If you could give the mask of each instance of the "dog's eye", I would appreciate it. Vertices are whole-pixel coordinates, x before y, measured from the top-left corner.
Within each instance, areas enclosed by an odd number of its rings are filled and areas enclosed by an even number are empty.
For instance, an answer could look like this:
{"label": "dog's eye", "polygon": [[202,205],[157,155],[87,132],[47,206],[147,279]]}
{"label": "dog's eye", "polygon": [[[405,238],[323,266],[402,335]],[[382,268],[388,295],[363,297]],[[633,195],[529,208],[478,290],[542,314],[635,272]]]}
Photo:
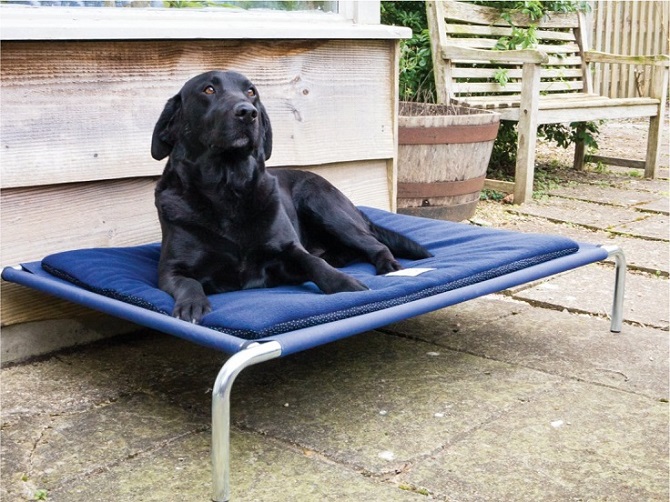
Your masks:
{"label": "dog's eye", "polygon": [[256,90],[253,88],[249,88],[247,91],[247,96],[250,97],[255,97],[256,95]]}
{"label": "dog's eye", "polygon": [[216,92],[213,86],[209,85],[210,86],[206,86],[203,90],[203,93],[210,95],[212,95],[216,93]]}

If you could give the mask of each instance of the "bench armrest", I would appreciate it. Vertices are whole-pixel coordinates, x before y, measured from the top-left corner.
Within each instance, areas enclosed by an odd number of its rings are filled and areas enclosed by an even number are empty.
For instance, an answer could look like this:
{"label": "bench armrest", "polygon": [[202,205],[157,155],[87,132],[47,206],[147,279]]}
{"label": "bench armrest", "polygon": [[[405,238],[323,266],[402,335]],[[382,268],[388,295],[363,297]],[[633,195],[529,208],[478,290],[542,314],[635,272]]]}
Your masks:
{"label": "bench armrest", "polygon": [[670,61],[670,57],[666,55],[652,55],[644,56],[624,55],[600,52],[598,51],[586,51],[584,54],[584,59],[586,62],[599,63],[630,64],[639,65],[668,66]]}
{"label": "bench armrest", "polygon": [[480,61],[508,63],[531,63],[540,64],[547,63],[548,59],[547,54],[541,51],[532,49],[514,50],[485,50],[468,48],[450,44],[442,45],[442,55],[443,59],[463,59]]}

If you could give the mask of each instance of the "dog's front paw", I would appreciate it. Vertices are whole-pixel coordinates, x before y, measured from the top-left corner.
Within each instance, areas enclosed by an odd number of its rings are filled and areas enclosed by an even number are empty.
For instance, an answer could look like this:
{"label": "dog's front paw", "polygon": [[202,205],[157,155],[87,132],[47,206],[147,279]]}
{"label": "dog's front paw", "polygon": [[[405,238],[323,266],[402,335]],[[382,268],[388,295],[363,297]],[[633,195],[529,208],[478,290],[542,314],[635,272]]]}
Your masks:
{"label": "dog's front paw", "polygon": [[381,259],[376,262],[375,265],[377,275],[382,275],[400,270],[403,268],[399,262],[394,259]]}
{"label": "dog's front paw", "polygon": [[176,302],[172,315],[177,318],[196,324],[199,324],[204,316],[211,311],[211,305],[209,301],[206,297],[193,299],[188,299]]}
{"label": "dog's front paw", "polygon": [[363,283],[345,273],[338,273],[338,276],[329,280],[325,286],[321,288],[326,294],[330,294],[342,292],[350,292],[365,291],[370,289]]}

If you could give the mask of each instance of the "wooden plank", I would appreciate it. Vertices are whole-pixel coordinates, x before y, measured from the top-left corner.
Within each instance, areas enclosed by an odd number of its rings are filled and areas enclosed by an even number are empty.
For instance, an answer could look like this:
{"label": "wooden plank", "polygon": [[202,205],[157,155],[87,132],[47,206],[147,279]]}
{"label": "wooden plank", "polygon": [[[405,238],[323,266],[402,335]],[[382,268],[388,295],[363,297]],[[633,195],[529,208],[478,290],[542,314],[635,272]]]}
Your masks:
{"label": "wooden plank", "polygon": [[[669,56],[664,54],[650,55],[632,55],[605,53],[597,51],[589,51],[584,54],[584,59],[590,62],[611,63],[615,64],[638,65],[663,66],[667,66],[670,60]],[[621,97],[634,97],[628,95],[618,96]]]}
{"label": "wooden plank", "polygon": [[[456,46],[478,49],[487,49],[493,51],[498,42],[497,39],[481,38],[449,38],[449,44],[458,45]],[[548,54],[572,54],[579,53],[579,46],[575,43],[568,43],[552,45],[544,44],[540,44],[532,45],[529,49],[541,51]],[[525,50],[520,48],[517,50]]]}
{"label": "wooden plank", "polygon": [[645,169],[645,161],[641,160],[628,159],[612,157],[601,156],[595,155],[587,155],[585,158],[585,162],[598,163],[602,163],[608,165],[623,167],[628,167],[640,169]]}
{"label": "wooden plank", "polygon": [[[509,23],[500,17],[500,11],[494,8],[447,0],[443,2],[445,15],[447,19],[464,21],[475,24],[503,26],[509,26]],[[545,16],[540,22],[528,20],[528,17],[521,14],[516,14],[512,17],[512,21],[515,26],[527,27],[532,23],[544,28],[571,27],[578,27],[577,17],[572,13],[552,13],[551,16]]]}
{"label": "wooden plank", "polygon": [[[603,85],[602,94],[611,97],[615,97],[610,87],[611,77],[611,69],[609,65],[603,65],[604,69],[603,78]],[[613,53],[612,38],[612,33],[609,28],[606,32],[604,42],[604,46],[601,50],[605,52]],[[605,16],[605,26],[609,27],[613,27],[613,13],[608,4],[604,2],[603,7],[607,6],[604,14]]]}
{"label": "wooden plank", "polygon": [[[513,30],[509,27],[484,26],[469,24],[457,24],[445,23],[446,33],[450,35],[469,35],[486,36],[498,38],[511,36]],[[575,37],[573,31],[560,31],[536,30],[535,35],[540,40],[575,41]]]}
{"label": "wooden plank", "polygon": [[[452,70],[453,77],[458,78],[465,78],[488,79],[492,79],[498,70],[497,68],[487,68],[457,67]],[[548,68],[542,65],[541,70],[541,79],[558,79],[569,78],[573,79],[582,77],[582,70],[576,67],[554,68]],[[516,79],[520,79],[522,75],[522,70],[518,68],[509,68],[506,73],[509,78]]]}
{"label": "wooden plank", "polygon": [[79,318],[83,316],[100,315],[86,308],[25,287],[10,283],[3,283],[0,292],[0,326],[4,327],[20,323],[47,320]]}
{"label": "wooden plank", "polygon": [[444,2],[437,0],[427,0],[426,5],[427,23],[430,35],[431,55],[434,71],[437,102],[440,103],[449,104],[451,99],[450,91],[452,88],[452,78],[451,73],[453,66],[450,61],[444,61],[442,47],[446,46],[447,40],[446,33],[444,29]]}
{"label": "wooden plank", "polygon": [[449,44],[441,48],[441,54],[444,59],[466,60],[495,62],[524,63],[534,63],[541,64],[547,62],[547,55],[539,51],[531,49],[518,50],[498,51],[475,49]]}
{"label": "wooden plank", "polygon": [[506,193],[513,193],[515,184],[512,182],[510,182],[490,179],[486,178],[484,184],[484,189],[492,190],[501,192]]}
{"label": "wooden plank", "polygon": [[188,78],[206,69],[227,68],[243,72],[256,82],[273,123],[274,149],[270,166],[298,166],[394,157],[392,102],[396,91],[380,78],[393,72],[389,50],[394,41],[357,41],[235,42],[198,40],[194,41],[58,42],[42,43],[11,42],[2,44],[2,95],[2,186],[8,188],[161,174],[163,163],[150,158],[150,140],[154,124],[168,98],[174,94]]}
{"label": "wooden plank", "polygon": [[[492,95],[500,93],[520,93],[523,87],[523,82],[509,82],[503,86],[496,82],[485,82],[481,83],[475,82],[459,82],[454,84],[453,92],[457,94],[471,93],[474,94],[487,94]],[[573,81],[565,80],[567,81],[550,80],[541,82],[539,88],[540,92],[547,93],[553,93],[567,91],[578,91],[584,89],[584,83],[580,80]],[[496,100],[496,96],[491,96],[492,100]]]}
{"label": "wooden plank", "polygon": [[540,110],[538,120],[538,124],[554,123],[564,123],[580,121],[605,120],[630,118],[645,117],[655,117],[658,113],[658,105],[651,104],[634,107],[624,107],[610,106],[606,107],[600,106],[580,108],[547,110]]}
{"label": "wooden plank", "polygon": [[[622,6],[622,2],[617,2],[614,6],[614,25],[617,28],[613,30],[612,48],[611,53],[621,53],[621,45],[623,25],[621,8]],[[620,90],[621,68],[617,65],[613,65],[611,68],[611,75],[612,83],[610,97],[615,98],[621,97]]]}
{"label": "wooden plank", "polygon": [[540,110],[572,109],[581,108],[623,108],[628,109],[633,112],[644,113],[639,108],[650,106],[657,107],[659,102],[658,99],[650,98],[609,98],[597,96],[593,97],[586,95],[577,95],[573,96],[567,95],[563,98],[552,95],[540,100]]}
{"label": "wooden plank", "polygon": [[20,262],[37,260],[50,253],[81,247],[114,246],[132,245],[160,240],[160,231],[154,205],[154,188],[155,182],[153,178],[138,178],[97,183],[83,183],[56,186],[8,189],[0,191],[1,224],[3,231],[2,266],[13,265]]}
{"label": "wooden plank", "polygon": [[[625,30],[622,51],[627,54],[633,54],[632,47],[639,26],[636,26],[637,17],[635,15],[639,9],[630,2],[625,2]],[[634,73],[635,69],[632,65],[630,65],[622,70],[625,77],[622,83],[622,92],[621,97],[635,96],[635,77]]]}

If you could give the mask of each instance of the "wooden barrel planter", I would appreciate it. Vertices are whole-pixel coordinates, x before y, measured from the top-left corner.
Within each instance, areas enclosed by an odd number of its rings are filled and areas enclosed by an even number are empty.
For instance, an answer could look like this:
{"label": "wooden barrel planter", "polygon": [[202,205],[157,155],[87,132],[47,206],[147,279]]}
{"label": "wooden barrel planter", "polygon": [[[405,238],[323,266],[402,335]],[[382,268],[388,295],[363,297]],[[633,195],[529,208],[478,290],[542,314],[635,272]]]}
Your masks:
{"label": "wooden barrel planter", "polygon": [[499,114],[484,110],[448,105],[402,102],[400,106],[398,141],[398,212],[438,219],[461,221],[472,217],[479,199],[499,124]]}

